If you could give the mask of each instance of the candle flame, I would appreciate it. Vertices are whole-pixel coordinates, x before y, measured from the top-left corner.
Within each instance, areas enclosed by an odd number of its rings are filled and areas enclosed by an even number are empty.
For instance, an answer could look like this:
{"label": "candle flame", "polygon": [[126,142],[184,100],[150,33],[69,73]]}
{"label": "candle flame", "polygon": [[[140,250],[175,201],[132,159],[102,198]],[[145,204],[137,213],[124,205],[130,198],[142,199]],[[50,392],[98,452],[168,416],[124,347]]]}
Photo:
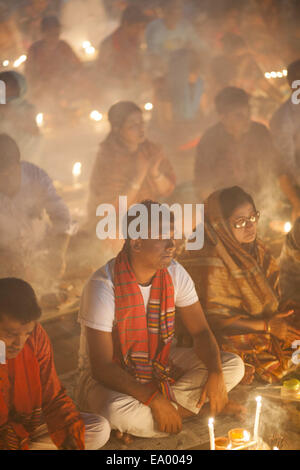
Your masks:
{"label": "candle flame", "polygon": [[36,122],[38,127],[42,127],[42,126],[44,122],[44,118],[43,113],[38,113],[36,116]]}
{"label": "candle flame", "polygon": [[274,445],[273,450],[279,450],[279,448],[275,446]]}
{"label": "candle flame", "polygon": [[289,221],[285,223],[284,226],[284,232],[286,233],[290,232],[291,228],[292,230],[292,225]]}
{"label": "candle flame", "polygon": [[98,122],[102,120],[103,119],[103,115],[98,111],[97,110],[93,110],[90,114],[90,118],[93,120]]}
{"label": "candle flame", "polygon": [[245,441],[247,442],[250,441],[250,433],[248,431],[244,430],[243,435],[244,442]]}
{"label": "candle flame", "polygon": [[5,67],[9,66],[9,62],[10,64],[9,60],[4,60],[2,63],[3,67]]}
{"label": "candle flame", "polygon": [[95,47],[91,46],[90,46],[86,48],[85,49],[86,54],[90,55],[94,55],[95,53]]}
{"label": "candle flame", "polygon": [[210,417],[212,418],[209,418],[208,423],[209,425],[213,425],[214,423],[214,418]]}
{"label": "candle flame", "polygon": [[90,41],[86,40],[87,41],[83,41],[82,45],[83,49],[87,49],[87,48],[91,47],[91,45]]}
{"label": "candle flame", "polygon": [[144,109],[147,111],[151,111],[153,108],[153,104],[149,102],[145,104]]}
{"label": "candle flame", "polygon": [[81,162],[76,162],[73,166],[72,172],[73,176],[80,176],[82,170],[82,166]]}
{"label": "candle flame", "polygon": [[22,55],[18,58],[18,59],[14,61],[13,67],[16,68],[17,68],[23,63],[27,60],[27,56],[24,54]]}
{"label": "candle flame", "polygon": [[257,396],[256,398],[256,402],[259,403],[261,403],[262,399],[262,397],[261,396]]}

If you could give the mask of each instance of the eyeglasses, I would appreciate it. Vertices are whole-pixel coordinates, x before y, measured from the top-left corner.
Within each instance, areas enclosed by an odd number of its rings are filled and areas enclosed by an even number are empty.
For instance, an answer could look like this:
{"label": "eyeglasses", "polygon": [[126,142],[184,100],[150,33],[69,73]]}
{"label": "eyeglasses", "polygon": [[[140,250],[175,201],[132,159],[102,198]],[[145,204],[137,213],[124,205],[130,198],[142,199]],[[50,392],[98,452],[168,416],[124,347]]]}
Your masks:
{"label": "eyeglasses", "polygon": [[260,213],[258,210],[257,212],[249,217],[241,217],[233,223],[232,224],[233,227],[237,229],[239,229],[246,228],[246,227],[249,223],[253,224],[257,223],[260,217]]}

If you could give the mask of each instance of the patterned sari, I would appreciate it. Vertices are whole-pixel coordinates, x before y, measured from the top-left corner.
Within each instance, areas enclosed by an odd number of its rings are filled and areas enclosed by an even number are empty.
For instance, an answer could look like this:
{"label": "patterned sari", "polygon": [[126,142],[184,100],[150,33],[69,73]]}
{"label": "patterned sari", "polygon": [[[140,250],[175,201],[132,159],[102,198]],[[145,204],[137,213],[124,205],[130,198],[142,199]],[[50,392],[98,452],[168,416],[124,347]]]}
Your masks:
{"label": "patterned sari", "polygon": [[260,240],[256,240],[249,250],[236,241],[223,217],[219,200],[220,191],[216,191],[208,198],[205,204],[205,238],[204,249],[197,251],[186,251],[179,260],[188,271],[195,283],[199,298],[209,322],[220,345],[223,350],[239,354],[245,362],[255,367],[256,376],[270,383],[276,382],[283,377],[289,368],[292,353],[289,346],[268,333],[261,332],[245,334],[230,334],[230,325],[240,319],[255,320],[272,318],[278,311],[279,302],[278,279],[279,272],[276,262]]}

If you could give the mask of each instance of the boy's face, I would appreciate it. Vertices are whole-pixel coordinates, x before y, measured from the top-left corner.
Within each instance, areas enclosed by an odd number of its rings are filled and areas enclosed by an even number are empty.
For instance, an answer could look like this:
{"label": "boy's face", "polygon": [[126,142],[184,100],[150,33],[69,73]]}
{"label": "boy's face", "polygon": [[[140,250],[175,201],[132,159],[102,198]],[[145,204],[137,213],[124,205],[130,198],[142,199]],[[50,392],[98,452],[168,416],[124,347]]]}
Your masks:
{"label": "boy's face", "polygon": [[27,340],[32,333],[36,325],[36,322],[32,321],[28,323],[24,324],[21,323],[17,320],[9,316],[5,314],[0,314],[0,341],[4,341],[6,348],[6,359],[14,359],[22,350]]}
{"label": "boy's face", "polygon": [[225,128],[229,134],[233,135],[237,139],[248,132],[250,126],[251,120],[250,106],[246,105],[244,106],[235,106],[229,111],[221,115],[221,120]]}

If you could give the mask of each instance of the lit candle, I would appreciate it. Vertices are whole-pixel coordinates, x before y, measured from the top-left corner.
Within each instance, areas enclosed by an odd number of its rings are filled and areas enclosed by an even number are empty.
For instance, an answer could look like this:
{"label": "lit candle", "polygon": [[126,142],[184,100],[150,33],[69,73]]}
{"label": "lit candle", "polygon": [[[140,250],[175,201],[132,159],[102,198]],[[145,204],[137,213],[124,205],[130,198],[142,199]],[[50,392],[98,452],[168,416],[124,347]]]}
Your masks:
{"label": "lit candle", "polygon": [[81,174],[82,169],[82,165],[81,162],[76,162],[73,166],[72,172],[73,176],[73,182],[74,186],[77,186],[78,182],[78,179]]}
{"label": "lit candle", "polygon": [[254,426],[253,437],[256,442],[258,439],[259,421],[260,420],[261,406],[262,406],[261,401],[262,400],[261,396],[257,396],[256,399],[257,404],[256,409],[255,421]]}
{"label": "lit candle", "polygon": [[147,111],[151,111],[153,108],[153,104],[150,102],[149,102],[144,105],[144,109]]}
{"label": "lit candle", "polygon": [[273,450],[279,450],[279,448],[275,446],[274,445]]}
{"label": "lit candle", "polygon": [[214,418],[209,418],[208,423],[209,432],[210,442],[210,450],[215,450],[215,444],[214,427]]}
{"label": "lit candle", "polygon": [[290,232],[290,231],[292,228],[292,224],[290,222],[286,222],[284,225],[284,233],[286,233]]}
{"label": "lit candle", "polygon": [[17,68],[23,63],[27,60],[27,56],[24,54],[22,55],[18,58],[18,59],[14,61],[13,67],[16,68]]}
{"label": "lit candle", "polygon": [[38,127],[42,127],[44,123],[44,118],[43,113],[38,113],[36,116],[36,122]]}

